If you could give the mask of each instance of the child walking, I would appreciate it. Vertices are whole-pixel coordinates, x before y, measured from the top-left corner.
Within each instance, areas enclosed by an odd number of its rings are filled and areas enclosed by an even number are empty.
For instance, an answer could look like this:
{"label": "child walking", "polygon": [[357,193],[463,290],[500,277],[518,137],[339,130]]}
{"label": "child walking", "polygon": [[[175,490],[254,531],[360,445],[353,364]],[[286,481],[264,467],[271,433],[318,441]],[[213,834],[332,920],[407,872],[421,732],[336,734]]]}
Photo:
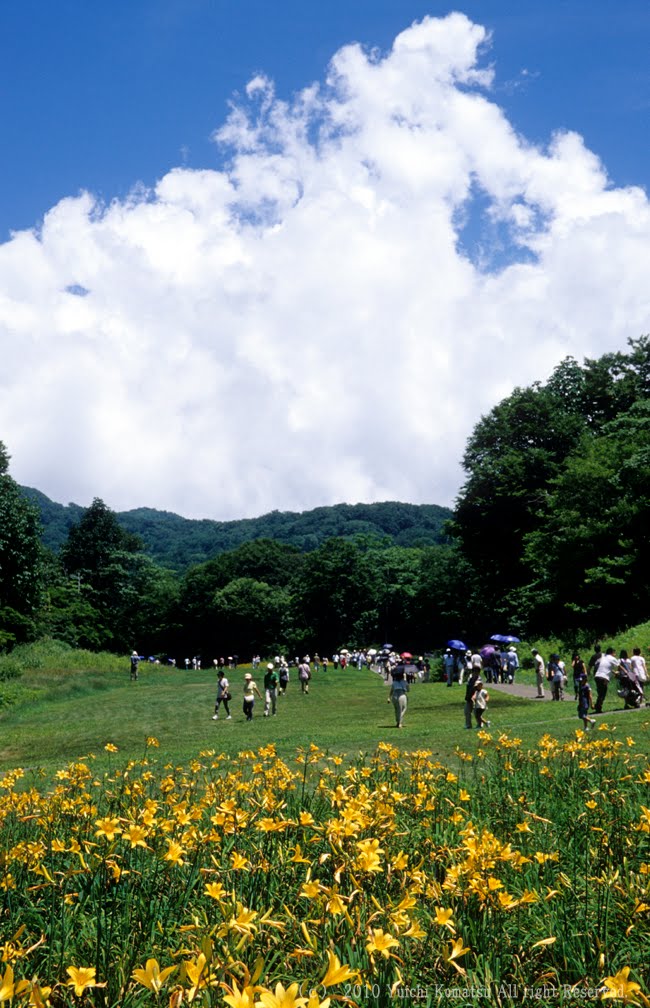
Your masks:
{"label": "child walking", "polygon": [[596,720],[588,716],[588,712],[593,706],[593,701],[591,688],[589,684],[586,672],[581,674],[577,684],[578,706],[577,712],[579,717],[583,722],[585,730],[593,729]]}
{"label": "child walking", "polygon": [[473,697],[474,712],[477,724],[477,728],[481,728],[485,726],[490,727],[491,722],[486,719],[487,708],[489,695],[482,681],[478,679],[475,685],[476,688]]}

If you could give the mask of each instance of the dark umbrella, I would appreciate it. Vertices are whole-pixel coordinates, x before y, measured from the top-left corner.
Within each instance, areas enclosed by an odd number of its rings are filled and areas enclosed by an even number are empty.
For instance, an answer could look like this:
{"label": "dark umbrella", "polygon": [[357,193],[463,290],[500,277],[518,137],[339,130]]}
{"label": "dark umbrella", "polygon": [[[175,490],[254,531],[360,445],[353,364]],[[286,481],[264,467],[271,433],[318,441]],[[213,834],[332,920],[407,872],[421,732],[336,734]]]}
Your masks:
{"label": "dark umbrella", "polygon": [[466,651],[467,649],[466,644],[459,640],[448,640],[446,646],[455,650],[459,650]]}
{"label": "dark umbrella", "polygon": [[490,637],[490,641],[501,643],[505,643],[511,639],[504,635],[498,634],[494,634]]}

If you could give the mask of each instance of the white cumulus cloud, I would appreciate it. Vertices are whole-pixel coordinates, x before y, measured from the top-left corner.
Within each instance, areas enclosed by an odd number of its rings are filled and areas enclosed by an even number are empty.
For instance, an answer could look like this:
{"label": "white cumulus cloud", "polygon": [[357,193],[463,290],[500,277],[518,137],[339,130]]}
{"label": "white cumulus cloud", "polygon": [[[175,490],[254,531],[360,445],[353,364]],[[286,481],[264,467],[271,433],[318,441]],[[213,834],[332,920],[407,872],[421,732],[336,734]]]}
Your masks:
{"label": "white cumulus cloud", "polygon": [[491,94],[493,72],[485,62],[486,31],[460,14],[418,22],[400,34],[387,54],[348,45],[333,56],[327,79],[283,102],[266,76],[256,75],[214,136],[224,162],[220,171],[176,168],[149,191],[136,187],[128,200],[102,205],[89,193],[65,199],[45,214],[41,228],[17,233],[0,248],[0,436],[12,455],[12,475],[56,499],[87,504],[96,495],[117,510],[146,505],[197,517],[234,518],[345,501],[400,500],[451,504],[462,479],[459,458],[476,420],[516,385],[544,378],[563,356],[596,356],[648,331],[650,218],[647,195],[641,188],[615,188],[604,166],[575,133],[557,133],[542,150],[517,133]]}

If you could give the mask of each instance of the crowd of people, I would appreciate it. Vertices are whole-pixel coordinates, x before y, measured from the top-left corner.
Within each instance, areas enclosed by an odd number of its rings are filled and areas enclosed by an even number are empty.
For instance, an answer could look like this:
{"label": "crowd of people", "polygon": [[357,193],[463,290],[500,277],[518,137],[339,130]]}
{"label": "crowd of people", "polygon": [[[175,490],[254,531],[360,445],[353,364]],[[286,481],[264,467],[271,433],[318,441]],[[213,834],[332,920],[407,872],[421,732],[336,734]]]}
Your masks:
{"label": "crowd of people", "polygon": [[[308,696],[313,672],[369,668],[381,675],[389,686],[388,702],[394,705],[396,728],[402,728],[408,704],[409,689],[415,682],[430,682],[431,664],[429,656],[414,657],[410,652],[396,652],[389,644],[381,649],[342,650],[329,657],[317,654],[294,658],[278,655],[267,663],[263,673],[262,692],[254,680],[261,663],[260,655],[254,655],[251,664],[253,672],[245,672],[242,689],[242,710],[247,721],[253,720],[256,698],[264,703],[263,717],[276,716],[278,709],[278,698],[286,694],[290,680],[290,670],[296,670],[301,693]],[[571,680],[579,717],[587,730],[595,725],[595,720],[589,713],[601,714],[610,684],[615,681],[618,696],[622,698],[626,709],[646,705],[645,688],[648,678],[646,663],[639,647],[634,648],[631,655],[624,649],[618,655],[613,647],[603,649],[597,644],[591,657],[586,662],[577,651],[573,653],[569,665],[556,653],[551,653],[546,662],[536,647],[531,650],[535,680],[535,699],[544,699],[547,684],[553,701],[563,700]],[[465,728],[480,727],[491,726],[487,716],[489,696],[486,686],[494,684],[514,684],[520,661],[515,645],[500,648],[491,643],[476,650],[447,647],[442,657],[441,677],[450,688],[456,683],[465,687],[464,704]],[[232,720],[230,705],[234,697],[225,671],[238,668],[239,656],[214,658],[213,665],[218,674],[213,720],[218,720],[223,709],[226,720]],[[133,650],[130,660],[130,679],[138,680],[138,665],[144,659]],[[185,668],[201,669],[201,659],[185,659]]]}

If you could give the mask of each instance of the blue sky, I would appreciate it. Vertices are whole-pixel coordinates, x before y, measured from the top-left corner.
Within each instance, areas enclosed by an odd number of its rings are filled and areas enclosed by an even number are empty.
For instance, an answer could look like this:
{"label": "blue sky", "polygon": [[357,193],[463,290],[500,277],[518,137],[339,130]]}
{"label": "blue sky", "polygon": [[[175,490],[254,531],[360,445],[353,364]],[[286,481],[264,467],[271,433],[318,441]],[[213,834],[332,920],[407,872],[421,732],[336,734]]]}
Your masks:
{"label": "blue sky", "polygon": [[3,149],[0,170],[0,437],[10,453],[13,477],[63,503],[89,504],[96,495],[118,511],[147,505],[193,517],[231,519],[342,502],[391,500],[452,505],[463,479],[461,456],[475,423],[516,386],[545,379],[565,356],[596,357],[650,331],[650,219],[648,154],[650,5],[644,0],[470,1],[455,8],[412,0],[330,0],[323,4],[248,0],[23,1],[0,4],[0,101]]}
{"label": "blue sky", "polygon": [[217,167],[219,152],[209,138],[224,118],[228,101],[258,71],[274,79],[278,94],[285,97],[323,75],[333,52],[350,41],[387,50],[396,34],[421,17],[460,10],[493,32],[492,58],[497,69],[496,95],[515,126],[533,141],[544,141],[556,128],[576,129],[603,161],[616,185],[650,185],[650,5],[644,0],[521,0],[470,2],[453,5],[402,0],[280,0],[114,0],[110,2],[24,0],[0,6],[0,86],[4,156],[0,162],[0,237],[6,238],[10,230],[31,227],[57,200],[87,188],[107,200],[125,196],[138,180],[150,186],[172,166]]}

